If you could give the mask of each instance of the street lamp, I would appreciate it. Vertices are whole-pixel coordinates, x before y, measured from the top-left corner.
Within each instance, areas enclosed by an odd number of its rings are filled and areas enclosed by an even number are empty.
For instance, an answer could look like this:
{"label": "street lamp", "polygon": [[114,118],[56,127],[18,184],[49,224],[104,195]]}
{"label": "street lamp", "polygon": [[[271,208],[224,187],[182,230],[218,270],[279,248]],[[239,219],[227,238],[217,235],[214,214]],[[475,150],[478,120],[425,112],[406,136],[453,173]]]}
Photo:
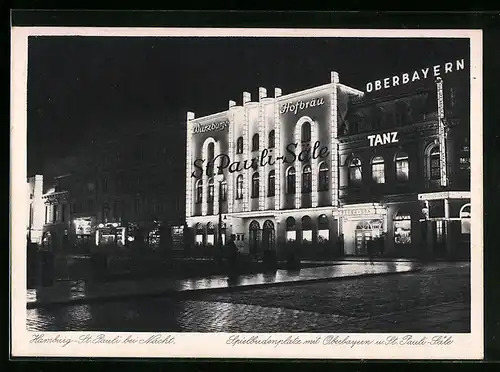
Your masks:
{"label": "street lamp", "polygon": [[219,186],[218,205],[218,243],[219,249],[222,249],[222,185],[224,178],[223,174],[218,174],[214,177],[217,182],[218,182]]}

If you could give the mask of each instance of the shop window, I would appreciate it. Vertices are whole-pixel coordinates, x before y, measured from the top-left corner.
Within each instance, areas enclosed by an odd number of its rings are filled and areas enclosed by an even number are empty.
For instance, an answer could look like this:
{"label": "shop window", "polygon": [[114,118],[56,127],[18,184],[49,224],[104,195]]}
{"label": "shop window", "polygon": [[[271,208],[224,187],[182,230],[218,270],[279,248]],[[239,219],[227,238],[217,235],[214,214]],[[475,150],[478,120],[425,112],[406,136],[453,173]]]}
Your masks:
{"label": "shop window", "polygon": [[318,191],[325,191],[329,189],[329,185],[328,170],[329,172],[328,166],[325,162],[321,162],[319,166],[318,179]]}
{"label": "shop window", "polygon": [[395,160],[395,162],[396,180],[400,182],[404,182],[409,180],[409,159],[407,154],[403,152],[401,152],[396,155]]}
{"label": "shop window", "polygon": [[243,137],[239,137],[237,140],[236,145],[236,153],[238,154],[242,154],[243,152]]}
{"label": "shop window", "polygon": [[461,209],[459,215],[461,222],[461,233],[464,234],[470,234],[471,232],[471,225],[470,221],[471,215],[471,205],[469,204],[465,204]]}
{"label": "shop window", "polygon": [[196,182],[196,203],[201,203],[203,199],[203,183],[201,179]]}
{"label": "shop window", "polygon": [[441,176],[440,152],[439,146],[434,146],[431,150],[429,154],[429,167],[430,167],[429,171],[430,179],[433,180],[440,180]]}
{"label": "shop window", "polygon": [[306,164],[303,168],[302,183],[302,193],[310,193],[312,190],[312,179],[311,166]]}
{"label": "shop window", "polygon": [[397,244],[411,244],[411,218],[410,214],[399,213],[394,216],[394,242]]}
{"label": "shop window", "polygon": [[294,218],[292,217],[288,217],[286,220],[286,241],[288,242],[292,242],[296,241],[296,222]]}
{"label": "shop window", "polygon": [[351,185],[358,185],[361,183],[362,179],[362,166],[361,162],[359,158],[354,158],[350,161],[349,166],[349,181]]}
{"label": "shop window", "polygon": [[256,198],[259,197],[259,174],[260,173],[256,172],[252,175],[252,188],[251,192],[252,198]]}
{"label": "shop window", "polygon": [[213,224],[211,222],[207,224],[207,237],[206,244],[209,245],[215,245],[215,228]]}
{"label": "shop window", "polygon": [[208,192],[207,198],[207,202],[209,203],[213,203],[214,199],[214,179],[212,178],[208,181],[208,185],[207,194]]}
{"label": "shop window", "polygon": [[372,159],[371,167],[372,171],[372,177],[374,182],[380,184],[385,183],[385,169],[384,158],[380,156],[377,156]]}
{"label": "shop window", "polygon": [[252,151],[259,151],[259,136],[258,134],[254,134],[254,136],[252,138]]}
{"label": "shop window", "polygon": [[310,217],[305,215],[302,219],[302,243],[312,243],[312,221]]}
{"label": "shop window", "polygon": [[329,241],[329,235],[330,231],[329,230],[329,224],[328,217],[324,214],[323,214],[318,217],[318,243],[325,243]]}
{"label": "shop window", "polygon": [[289,167],[286,174],[287,182],[287,194],[295,194],[296,184],[296,175],[295,168],[293,167]]}
{"label": "shop window", "polygon": [[225,180],[221,182],[220,199],[222,201],[226,201],[227,199],[227,180],[226,182]]}
{"label": "shop window", "polygon": [[239,175],[237,176],[236,185],[236,199],[242,199],[243,197],[243,175]]}
{"label": "shop window", "polygon": [[304,143],[310,142],[311,140],[311,123],[307,122],[306,122],[302,124],[301,131],[301,141]]}
{"label": "shop window", "polygon": [[275,170],[271,170],[268,175],[268,196],[273,197],[271,196],[275,196]]}
{"label": "shop window", "polygon": [[268,142],[268,147],[269,149],[273,149],[275,146],[275,130],[271,130],[269,133]]}

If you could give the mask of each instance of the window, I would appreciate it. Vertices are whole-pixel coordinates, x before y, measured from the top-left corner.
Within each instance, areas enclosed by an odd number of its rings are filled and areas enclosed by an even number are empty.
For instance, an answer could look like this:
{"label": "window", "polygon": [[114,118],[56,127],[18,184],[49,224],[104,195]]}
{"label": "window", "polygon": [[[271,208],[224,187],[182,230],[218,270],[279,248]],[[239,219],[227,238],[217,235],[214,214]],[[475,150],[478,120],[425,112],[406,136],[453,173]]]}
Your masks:
{"label": "window", "polygon": [[236,145],[236,153],[238,154],[242,154],[243,152],[243,137],[239,137],[237,140]]}
{"label": "window", "polygon": [[310,217],[305,215],[302,219],[302,243],[312,243],[312,221]]}
{"label": "window", "polygon": [[243,197],[243,177],[242,175],[238,175],[236,182],[236,199],[242,199]]}
{"label": "window", "polygon": [[203,184],[202,180],[198,180],[196,183],[196,203],[201,203],[203,199]]}
{"label": "window", "polygon": [[362,180],[362,166],[361,162],[359,158],[353,158],[349,164],[349,182],[352,184],[360,184]]}
{"label": "window", "polygon": [[405,152],[401,152],[396,155],[395,160],[396,180],[402,182],[408,181],[409,179],[409,161],[408,156]]}
{"label": "window", "polygon": [[290,194],[295,194],[296,184],[296,174],[295,169],[294,167],[290,167],[287,172],[287,193]]}
{"label": "window", "polygon": [[214,166],[213,162],[215,154],[214,145],[213,141],[212,143],[209,143],[207,149],[207,159],[208,175],[213,175],[214,173]]}
{"label": "window", "polygon": [[411,244],[411,218],[410,214],[405,214],[399,213],[394,216],[394,242],[397,244]]}
{"label": "window", "polygon": [[384,161],[383,157],[379,156],[374,158],[373,157],[371,166],[372,170],[372,177],[375,183],[376,183],[380,184],[385,183],[384,162]]}
{"label": "window", "polygon": [[254,134],[254,136],[252,138],[252,151],[259,151],[259,136],[258,134]]}
{"label": "window", "polygon": [[275,170],[271,170],[268,175],[268,196],[275,196]]}
{"label": "window", "polygon": [[221,201],[226,201],[227,199],[227,181],[223,180],[221,184],[221,191],[220,189],[221,194],[220,197]]}
{"label": "window", "polygon": [[306,164],[303,168],[302,187],[302,193],[310,193],[312,190],[312,177],[311,166]]}
{"label": "window", "polygon": [[318,217],[318,243],[325,243],[329,241],[329,224],[328,217],[324,214],[323,214]]}
{"label": "window", "polygon": [[252,175],[252,194],[251,192],[252,198],[256,198],[259,197],[259,173],[257,172]]}
{"label": "window", "polygon": [[271,130],[269,133],[268,144],[268,148],[271,149],[275,147],[275,130]]}
{"label": "window", "polygon": [[301,141],[304,142],[310,142],[311,140],[311,124],[308,122],[304,122],[301,129]]}
{"label": "window", "polygon": [[438,146],[435,146],[430,152],[429,160],[430,166],[430,179],[433,180],[438,180],[441,178],[440,161],[440,151]]}
{"label": "window", "polygon": [[292,242],[296,241],[296,223],[294,218],[292,217],[288,217],[286,220],[286,241],[288,242]]}
{"label": "window", "polygon": [[318,180],[318,191],[325,191],[329,189],[328,168],[327,164],[325,162],[321,162],[319,167]]}
{"label": "window", "polygon": [[208,188],[207,193],[208,191],[207,202],[209,203],[213,203],[214,199],[214,180],[213,178],[208,181]]}
{"label": "window", "polygon": [[102,190],[103,192],[107,192],[108,188],[108,182],[107,177],[104,177],[102,180]]}

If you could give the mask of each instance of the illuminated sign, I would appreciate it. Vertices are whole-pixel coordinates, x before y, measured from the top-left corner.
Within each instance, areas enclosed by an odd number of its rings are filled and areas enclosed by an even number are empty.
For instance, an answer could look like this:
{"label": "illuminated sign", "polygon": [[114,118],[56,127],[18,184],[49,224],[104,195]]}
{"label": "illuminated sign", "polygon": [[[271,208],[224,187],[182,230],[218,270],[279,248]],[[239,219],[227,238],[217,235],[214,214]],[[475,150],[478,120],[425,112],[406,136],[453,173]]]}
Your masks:
{"label": "illuminated sign", "polygon": [[325,103],[324,98],[315,98],[308,100],[304,101],[300,100],[286,103],[280,106],[280,114],[285,114],[291,112],[295,114],[295,116],[298,112],[308,108],[321,106]]}
{"label": "illuminated sign", "polygon": [[438,111],[439,129],[439,135],[440,157],[440,170],[441,186],[447,186],[447,170],[446,147],[446,130],[444,126],[444,113],[443,90],[443,83],[442,79],[438,77],[436,82],[437,86]]}
{"label": "illuminated sign", "polygon": [[208,132],[213,131],[222,131],[226,129],[229,125],[229,120],[224,120],[224,121],[207,124],[194,124],[193,131],[194,134],[199,134]]}
{"label": "illuminated sign", "polygon": [[372,135],[368,135],[367,137],[370,142],[369,146],[371,147],[393,143],[395,143],[399,142],[398,136],[398,132],[388,132],[388,133]]}
{"label": "illuminated sign", "polygon": [[433,77],[437,77],[443,74],[447,74],[456,71],[463,70],[465,66],[464,58],[453,62],[448,62],[443,65],[435,65],[431,67],[423,68],[412,72],[385,78],[381,80],[377,80],[373,82],[368,82],[366,85],[366,92],[378,91],[383,89],[387,89],[396,86],[403,85],[433,76]]}

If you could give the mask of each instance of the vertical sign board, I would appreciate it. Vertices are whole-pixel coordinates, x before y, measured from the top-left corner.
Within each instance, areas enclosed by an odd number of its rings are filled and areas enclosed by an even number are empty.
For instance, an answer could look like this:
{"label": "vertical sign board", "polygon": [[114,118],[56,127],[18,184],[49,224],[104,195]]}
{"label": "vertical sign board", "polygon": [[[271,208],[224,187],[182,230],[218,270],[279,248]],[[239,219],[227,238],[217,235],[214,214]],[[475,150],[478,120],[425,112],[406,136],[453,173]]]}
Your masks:
{"label": "vertical sign board", "polygon": [[440,161],[441,182],[441,186],[447,186],[447,170],[446,147],[446,136],[444,122],[444,113],[443,90],[443,83],[442,79],[438,77],[436,81],[437,87],[438,110],[439,130]]}

